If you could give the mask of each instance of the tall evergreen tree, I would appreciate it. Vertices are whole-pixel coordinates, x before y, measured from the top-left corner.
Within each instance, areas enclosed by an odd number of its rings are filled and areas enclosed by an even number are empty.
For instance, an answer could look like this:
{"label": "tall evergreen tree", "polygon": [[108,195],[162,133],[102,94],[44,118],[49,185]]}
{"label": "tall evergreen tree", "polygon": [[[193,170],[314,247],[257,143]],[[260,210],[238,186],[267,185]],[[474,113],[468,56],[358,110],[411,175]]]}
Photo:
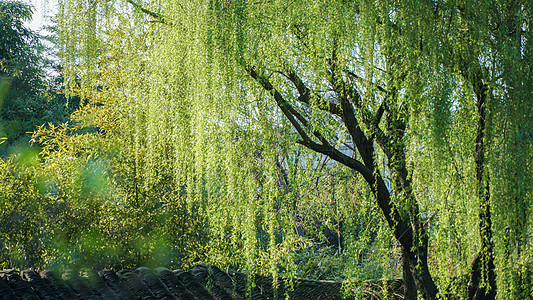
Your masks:
{"label": "tall evergreen tree", "polygon": [[48,122],[57,123],[66,121],[69,113],[76,109],[75,101],[67,108],[67,98],[60,94],[59,87],[53,81],[62,79],[57,75],[47,75],[47,72],[52,70],[54,64],[47,53],[47,46],[43,45],[41,36],[33,30],[29,29],[25,23],[31,20],[33,11],[30,5],[17,1],[0,1],[0,133],[0,137],[7,140],[0,150],[1,155],[4,156],[10,153],[9,146],[15,146],[28,145],[30,135],[38,126]]}

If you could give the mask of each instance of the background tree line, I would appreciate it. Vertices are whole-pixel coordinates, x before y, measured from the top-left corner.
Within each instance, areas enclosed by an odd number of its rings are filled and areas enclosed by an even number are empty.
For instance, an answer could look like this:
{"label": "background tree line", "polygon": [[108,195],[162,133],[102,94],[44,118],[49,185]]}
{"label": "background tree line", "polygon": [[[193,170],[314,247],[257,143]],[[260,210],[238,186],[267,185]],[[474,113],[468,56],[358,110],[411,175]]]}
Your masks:
{"label": "background tree line", "polygon": [[4,158],[12,152],[13,148],[26,146],[32,132],[40,125],[47,123],[59,124],[68,121],[68,115],[74,111],[79,104],[79,98],[68,99],[60,92],[63,87],[62,78],[59,74],[60,65],[53,47],[54,35],[42,36],[26,27],[24,23],[31,20],[32,8],[19,2],[3,1],[1,9],[1,18],[0,23],[2,35],[0,46],[0,72],[1,92],[0,96],[1,110],[0,132],[3,143],[0,153]]}

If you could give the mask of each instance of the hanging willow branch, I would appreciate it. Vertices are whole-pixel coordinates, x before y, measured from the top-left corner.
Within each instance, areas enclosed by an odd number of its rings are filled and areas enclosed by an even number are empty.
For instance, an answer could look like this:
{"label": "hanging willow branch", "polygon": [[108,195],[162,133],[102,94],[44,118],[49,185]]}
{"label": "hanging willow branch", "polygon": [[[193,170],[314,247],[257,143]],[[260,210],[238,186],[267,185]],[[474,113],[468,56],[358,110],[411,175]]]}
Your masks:
{"label": "hanging willow branch", "polygon": [[[412,229],[408,222],[402,219],[397,208],[390,197],[390,194],[383,179],[375,168],[375,164],[373,156],[373,151],[370,146],[371,141],[367,139],[362,131],[358,126],[355,117],[353,109],[348,112],[341,112],[346,120],[355,127],[350,129],[356,137],[351,137],[356,140],[356,148],[365,155],[368,165],[350,157],[341,152],[334,147],[317,131],[313,132],[315,136],[319,138],[321,144],[314,142],[296,119],[300,120],[305,127],[309,125],[307,120],[302,117],[283,97],[272,85],[266,77],[258,74],[253,67],[247,67],[245,71],[253,78],[268,92],[272,94],[278,106],[299,134],[302,139],[299,143],[314,151],[323,154],[344,165],[358,172],[364,177],[376,196],[379,205],[389,225],[404,248],[410,249],[413,245],[413,234]],[[348,116],[349,112],[353,115]],[[366,150],[361,151],[361,148]]]}

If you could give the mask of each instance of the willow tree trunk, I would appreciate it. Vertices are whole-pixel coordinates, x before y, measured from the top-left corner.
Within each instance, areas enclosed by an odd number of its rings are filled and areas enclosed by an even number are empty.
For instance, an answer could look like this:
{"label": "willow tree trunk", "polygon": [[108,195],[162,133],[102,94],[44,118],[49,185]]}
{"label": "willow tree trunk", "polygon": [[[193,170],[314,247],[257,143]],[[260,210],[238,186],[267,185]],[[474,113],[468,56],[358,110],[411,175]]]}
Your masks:
{"label": "willow tree trunk", "polygon": [[477,300],[485,299],[490,300],[495,299],[496,293],[496,280],[494,258],[494,251],[491,216],[490,193],[489,179],[485,169],[485,144],[486,112],[487,98],[489,91],[487,85],[483,83],[481,79],[477,79],[475,83],[474,90],[477,102],[476,104],[478,116],[477,132],[475,143],[475,154],[477,193],[480,202],[479,211],[479,225],[481,244],[481,248],[478,255],[472,264],[467,298]]}

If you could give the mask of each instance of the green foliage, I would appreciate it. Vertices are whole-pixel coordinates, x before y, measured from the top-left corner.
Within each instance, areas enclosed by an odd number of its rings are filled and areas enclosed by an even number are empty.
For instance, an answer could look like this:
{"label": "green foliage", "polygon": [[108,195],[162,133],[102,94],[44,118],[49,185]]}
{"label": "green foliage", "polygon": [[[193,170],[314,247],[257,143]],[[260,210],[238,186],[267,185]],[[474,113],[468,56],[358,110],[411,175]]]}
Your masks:
{"label": "green foliage", "polygon": [[16,162],[5,162],[0,159],[1,169],[0,208],[2,221],[1,225],[2,267],[10,267],[19,266],[28,267],[35,264],[38,265],[43,254],[40,241],[42,236],[38,229],[39,219],[35,218],[40,212],[46,204],[40,196],[34,181],[28,173],[28,169],[33,165],[34,155],[31,150],[20,152]]}
{"label": "green foliage", "polygon": [[298,266],[297,276],[300,278],[306,278],[318,280],[334,279],[339,280],[344,279],[343,272],[345,268],[344,264],[345,258],[340,254],[330,247],[326,247],[319,245],[316,246],[302,249],[300,253],[297,254],[296,259],[296,263]]}
{"label": "green foliage", "polygon": [[53,67],[53,60],[49,56],[49,47],[42,43],[43,38],[33,31],[25,27],[24,22],[29,21],[32,15],[32,9],[29,5],[15,1],[0,1],[0,8],[0,137],[6,141],[0,148],[0,156],[5,157],[13,153],[19,147],[27,144],[32,132],[40,125],[50,122],[57,124],[66,121],[71,112],[76,109],[76,105],[67,105],[69,101],[59,90],[61,86],[52,81],[61,81],[61,77],[56,75],[47,75]]}
{"label": "green foliage", "polygon": [[30,148],[25,152],[20,150],[12,160],[2,163],[1,197],[2,209],[0,237],[3,244],[3,258],[1,267],[41,267],[53,265],[60,266],[66,265],[126,268],[141,264],[155,266],[183,266],[199,258],[198,243],[205,243],[201,226],[204,220],[188,213],[186,205],[179,194],[164,187],[170,183],[162,181],[146,189],[142,183],[147,179],[132,172],[126,163],[132,160],[131,149],[117,146],[120,142],[97,132],[87,133],[80,127],[73,125],[62,125],[58,127],[51,125],[39,129],[33,138],[41,144],[43,150],[39,155]]}
{"label": "green foliage", "polygon": [[[4,265],[23,264],[26,256],[32,264],[67,264],[125,267],[144,264],[172,266],[202,261],[258,273],[315,278],[347,278],[355,282],[378,277],[395,279],[401,272],[401,247],[393,237],[395,224],[388,224],[376,200],[375,188],[358,172],[306,148],[305,136],[349,154],[350,159],[364,161],[362,150],[355,151],[351,124],[331,108],[350,92],[350,104],[362,133],[371,140],[372,176],[380,175],[402,220],[407,220],[416,236],[411,250],[426,249],[430,272],[437,275],[442,295],[457,283],[456,294],[466,294],[466,275],[475,256],[487,247],[482,239],[480,206],[490,200],[499,298],[525,296],[530,290],[530,263],[533,196],[532,142],[531,4],[507,1],[431,1],[195,1],[146,2],[142,7],[109,2],[87,6],[78,1],[62,1],[58,21],[68,95],[82,97],[88,104],[72,115],[69,124],[41,126],[32,138],[43,148],[38,156],[23,153],[2,165],[3,220],[30,220],[16,229],[2,228],[0,239],[6,245]],[[292,121],[283,110],[288,107],[302,113]],[[20,126],[21,116],[11,118],[4,126]],[[32,97],[17,102],[22,106],[32,107]],[[488,186],[488,198],[479,197],[482,186]],[[486,115],[479,113],[483,96]],[[482,144],[484,160],[478,160]]]}
{"label": "green foliage", "polygon": [[1,69],[2,75],[13,75],[17,77],[23,77],[23,80],[28,81],[32,79],[31,71],[26,74],[30,66],[29,63],[31,60],[36,58],[32,48],[37,42],[35,33],[24,26],[23,22],[31,20],[32,11],[30,6],[20,2],[10,1],[3,1],[1,4],[0,14],[2,38],[0,44],[0,51]]}

